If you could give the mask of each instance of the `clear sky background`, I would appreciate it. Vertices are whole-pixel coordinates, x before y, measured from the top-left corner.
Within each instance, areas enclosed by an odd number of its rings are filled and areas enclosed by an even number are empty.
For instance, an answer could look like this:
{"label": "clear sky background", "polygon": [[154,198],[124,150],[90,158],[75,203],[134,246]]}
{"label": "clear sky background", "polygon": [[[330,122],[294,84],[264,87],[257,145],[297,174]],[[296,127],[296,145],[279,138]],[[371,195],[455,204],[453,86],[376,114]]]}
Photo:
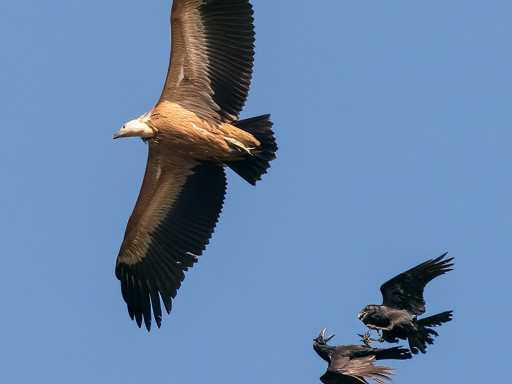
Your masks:
{"label": "clear sky background", "polygon": [[454,320],[438,329],[440,336],[426,354],[404,362],[388,362],[396,371],[395,383],[506,382],[509,363],[512,208],[512,49],[512,1],[434,1],[254,0],[257,39],[253,84],[242,118],[271,112],[280,150],[269,172],[255,188],[228,170],[229,187],[223,212],[209,247],[188,275],[162,328],[146,332],[129,319],[113,269],[126,224],[140,188],[148,149],[139,139],[111,140],[112,135],[126,122],[151,109],[160,95],[168,65],[170,0],[36,1],[10,1],[2,5],[0,78],[1,144],[0,250],[3,262],[0,283],[0,383],[318,383],[327,365],[312,351],[312,341],[323,327],[336,334],[333,344],[359,343],[356,334],[366,330],[356,317],[363,305],[381,302],[379,286],[392,276],[446,251],[456,258],[455,270],[431,282],[426,289],[427,315],[454,309]]}

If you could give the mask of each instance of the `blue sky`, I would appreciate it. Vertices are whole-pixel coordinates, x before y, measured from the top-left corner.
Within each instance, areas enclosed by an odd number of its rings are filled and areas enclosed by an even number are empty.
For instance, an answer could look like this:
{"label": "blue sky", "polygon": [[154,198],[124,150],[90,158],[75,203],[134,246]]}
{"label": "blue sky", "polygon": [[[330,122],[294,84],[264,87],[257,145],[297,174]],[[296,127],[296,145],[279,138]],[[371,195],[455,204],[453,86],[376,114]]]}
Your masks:
{"label": "blue sky", "polygon": [[358,343],[356,333],[365,331],[356,314],[364,305],[381,301],[379,286],[388,278],[446,251],[456,258],[455,270],[433,281],[426,289],[427,315],[453,308],[455,320],[441,327],[435,345],[411,361],[388,363],[397,370],[396,383],[492,382],[505,380],[499,375],[508,364],[508,336],[512,218],[510,165],[512,161],[512,50],[511,2],[507,1],[380,1],[304,0],[254,1],[257,36],[255,69],[250,95],[241,118],[271,112],[280,149],[269,173],[253,188],[231,172],[224,210],[210,245],[187,277],[162,328],[147,332],[130,321],[114,271],[115,259],[142,180],[148,148],[138,139],[111,140],[121,125],[149,110],[159,97],[167,69],[169,50],[169,16],[171,1],[28,1],[3,4],[0,104],[4,134],[0,154],[2,177],[0,230],[3,271],[0,287],[2,305],[0,326],[0,382],[5,383],[129,383],[152,382],[191,383],[316,383],[327,366],[312,350],[312,340],[324,326],[335,335],[334,344]]}

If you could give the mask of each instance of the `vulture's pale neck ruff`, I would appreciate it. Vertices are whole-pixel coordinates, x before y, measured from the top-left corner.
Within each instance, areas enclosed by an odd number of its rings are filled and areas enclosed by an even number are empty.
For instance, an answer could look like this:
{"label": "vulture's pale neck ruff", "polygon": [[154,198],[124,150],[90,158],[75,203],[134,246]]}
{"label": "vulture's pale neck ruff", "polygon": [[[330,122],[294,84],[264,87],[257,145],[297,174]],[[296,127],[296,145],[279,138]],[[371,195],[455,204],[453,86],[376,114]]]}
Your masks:
{"label": "vulture's pale neck ruff", "polygon": [[126,123],[112,138],[115,139],[122,137],[129,137],[138,136],[144,139],[148,139],[154,137],[155,131],[149,126],[145,123],[149,120],[148,114],[145,114],[137,119],[132,120]]}

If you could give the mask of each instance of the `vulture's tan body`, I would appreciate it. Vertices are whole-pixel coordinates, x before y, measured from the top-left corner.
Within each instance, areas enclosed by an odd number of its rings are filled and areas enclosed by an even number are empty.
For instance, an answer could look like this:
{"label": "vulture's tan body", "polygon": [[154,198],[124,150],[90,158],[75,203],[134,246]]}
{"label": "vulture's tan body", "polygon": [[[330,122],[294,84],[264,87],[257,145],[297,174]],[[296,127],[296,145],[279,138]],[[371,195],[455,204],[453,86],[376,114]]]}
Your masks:
{"label": "vulture's tan body", "polygon": [[241,159],[241,154],[258,148],[260,144],[254,136],[228,123],[209,121],[202,119],[192,112],[175,103],[169,102],[162,102],[149,113],[149,120],[145,123],[155,131],[154,141],[166,145],[173,153],[197,159],[208,160],[232,161]]}

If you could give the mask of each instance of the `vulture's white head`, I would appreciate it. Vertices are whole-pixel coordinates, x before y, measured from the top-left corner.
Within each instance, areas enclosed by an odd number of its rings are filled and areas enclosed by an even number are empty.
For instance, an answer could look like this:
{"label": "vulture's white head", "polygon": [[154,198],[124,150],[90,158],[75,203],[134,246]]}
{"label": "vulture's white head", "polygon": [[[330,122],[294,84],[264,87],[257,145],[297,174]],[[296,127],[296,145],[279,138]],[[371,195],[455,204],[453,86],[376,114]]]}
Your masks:
{"label": "vulture's white head", "polygon": [[149,120],[146,114],[136,119],[132,120],[126,123],[113,137],[115,139],[122,137],[129,137],[138,136],[144,139],[152,138],[155,134],[155,132],[146,122]]}

